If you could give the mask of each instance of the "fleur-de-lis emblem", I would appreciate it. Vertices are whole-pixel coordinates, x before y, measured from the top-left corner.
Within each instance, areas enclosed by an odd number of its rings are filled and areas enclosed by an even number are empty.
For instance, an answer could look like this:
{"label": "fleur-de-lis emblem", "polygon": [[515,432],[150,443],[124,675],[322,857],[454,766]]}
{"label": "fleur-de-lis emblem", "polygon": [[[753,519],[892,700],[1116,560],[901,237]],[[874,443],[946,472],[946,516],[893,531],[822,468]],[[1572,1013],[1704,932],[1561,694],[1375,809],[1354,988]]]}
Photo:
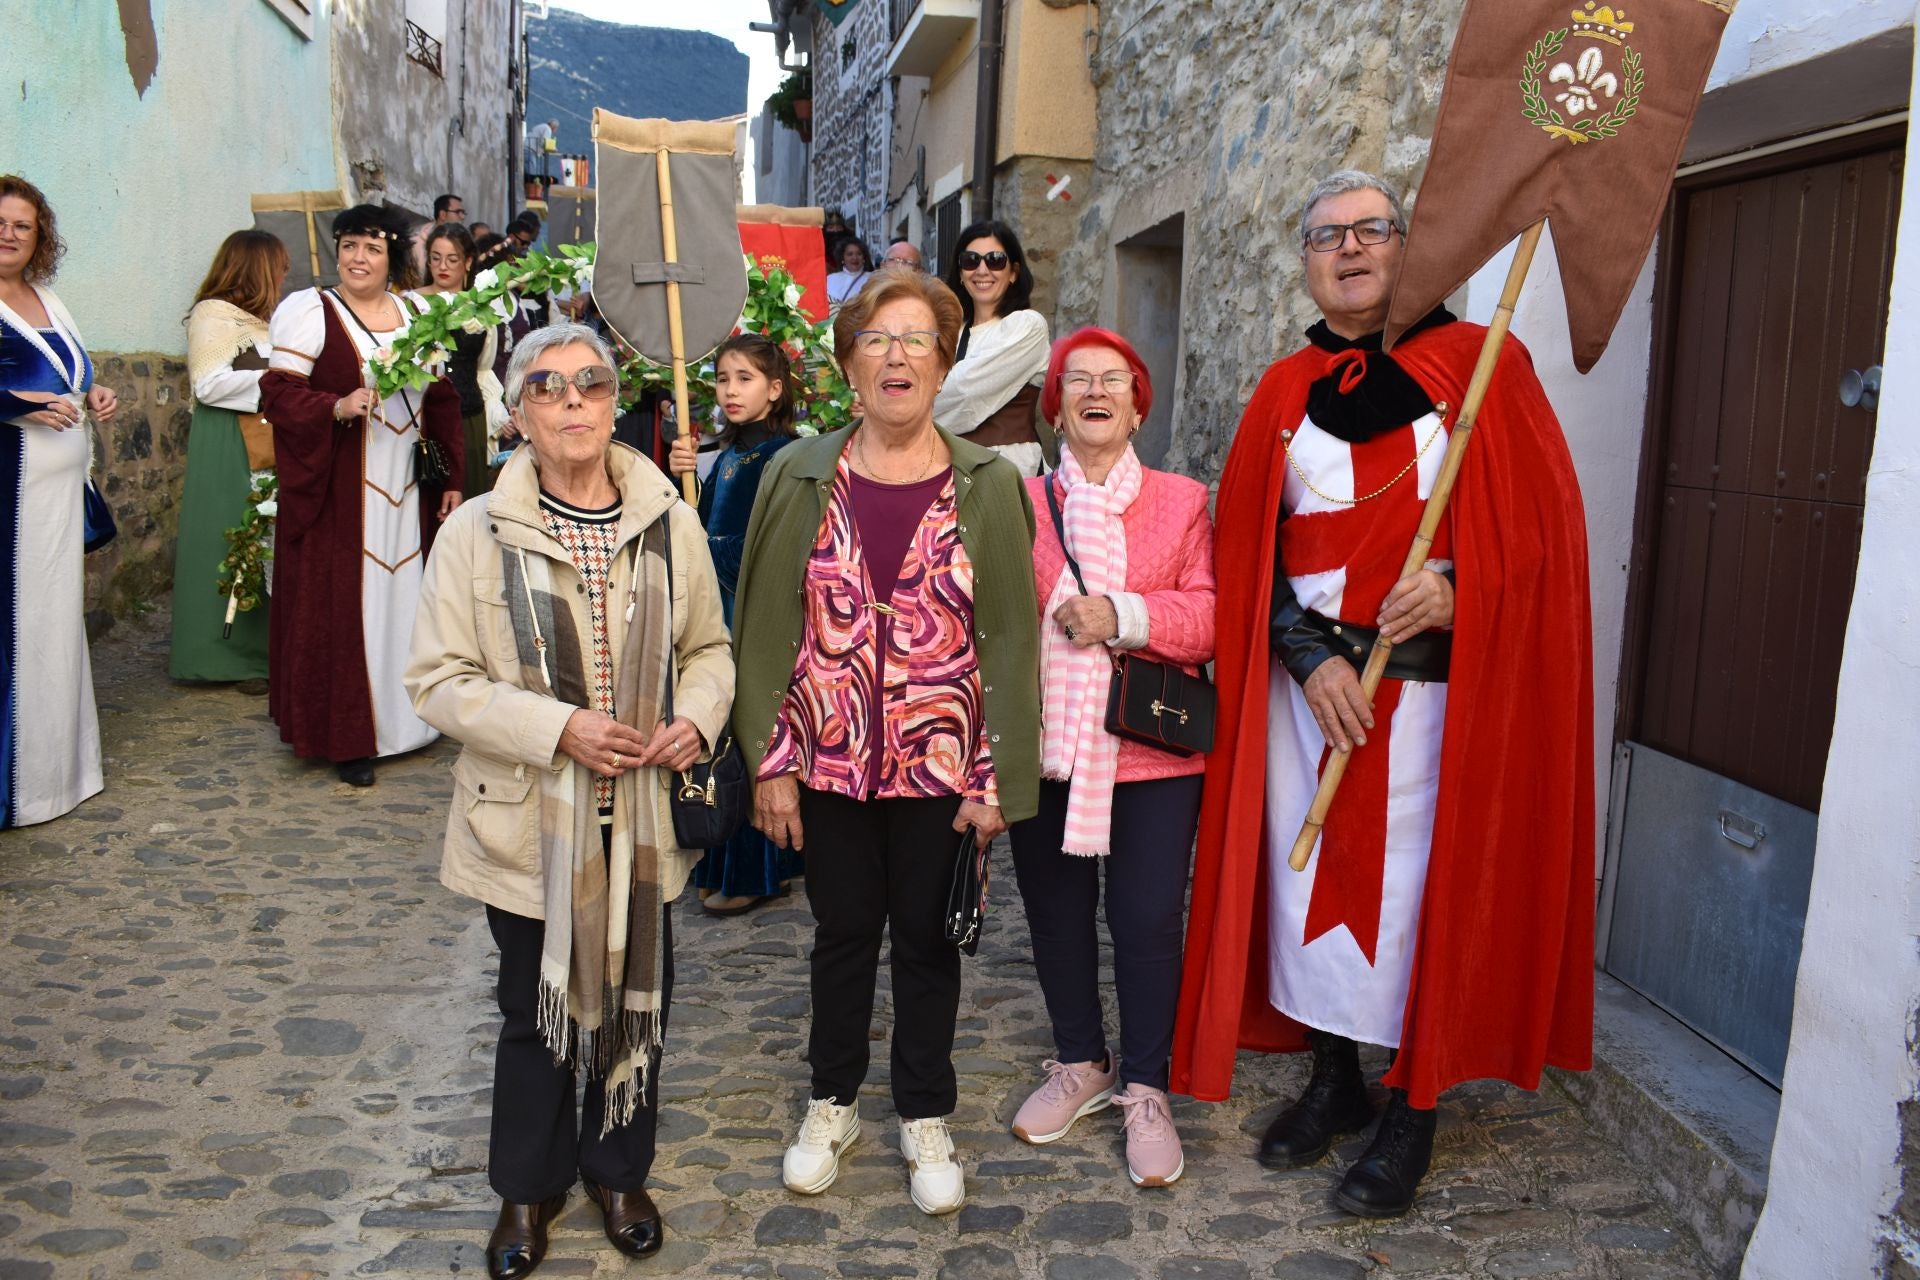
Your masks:
{"label": "fleur-de-lis emblem", "polygon": [[1562,62],[1551,68],[1548,78],[1551,83],[1568,85],[1567,89],[1555,96],[1570,117],[1578,118],[1598,110],[1603,92],[1608,100],[1617,96],[1619,86],[1617,77],[1604,69],[1604,57],[1598,47],[1589,47],[1582,52],[1574,64]]}

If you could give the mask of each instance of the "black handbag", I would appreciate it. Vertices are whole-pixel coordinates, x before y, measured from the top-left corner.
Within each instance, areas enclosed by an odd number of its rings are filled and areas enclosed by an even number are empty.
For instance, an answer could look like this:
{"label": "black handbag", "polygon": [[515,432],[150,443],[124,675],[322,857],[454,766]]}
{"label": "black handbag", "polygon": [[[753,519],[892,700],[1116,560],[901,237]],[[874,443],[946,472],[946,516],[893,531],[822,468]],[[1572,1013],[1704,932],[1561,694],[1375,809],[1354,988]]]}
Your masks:
{"label": "black handbag", "polygon": [[[1115,736],[1164,750],[1186,758],[1212,750],[1217,704],[1216,690],[1204,673],[1190,675],[1180,667],[1110,650],[1113,668],[1104,728]],[[1067,563],[1083,595],[1088,592],[1078,564],[1067,547],[1060,507],[1051,477],[1044,486],[1052,521]]]}
{"label": "black handbag", "polygon": [[[751,801],[745,762],[729,726],[725,728],[709,757],[669,782],[669,803],[677,846],[684,849],[710,849],[726,844],[745,824]],[[673,561],[669,511],[660,516],[668,580],[668,635],[672,636],[671,603]],[[674,717],[673,698],[677,662],[669,652],[663,719],[670,724]]]}
{"label": "black handbag", "polygon": [[444,446],[438,441],[422,437],[413,447],[413,468],[415,482],[424,487],[444,488],[451,477],[452,472],[450,456]]}
{"label": "black handbag", "polygon": [[961,834],[955,859],[944,924],[945,937],[965,955],[975,956],[983,929],[987,903],[989,849],[980,847],[974,828],[969,825]]}

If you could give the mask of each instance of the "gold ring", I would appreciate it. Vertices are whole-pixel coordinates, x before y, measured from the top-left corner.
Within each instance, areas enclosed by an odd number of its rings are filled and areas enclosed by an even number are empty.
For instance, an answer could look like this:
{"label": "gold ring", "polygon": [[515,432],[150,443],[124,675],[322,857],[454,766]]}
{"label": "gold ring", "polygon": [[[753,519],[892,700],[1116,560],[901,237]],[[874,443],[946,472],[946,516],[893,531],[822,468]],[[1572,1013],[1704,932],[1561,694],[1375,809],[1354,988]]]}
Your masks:
{"label": "gold ring", "polygon": [[615,750],[612,757],[612,766],[615,768],[620,768],[622,764],[622,754]]}

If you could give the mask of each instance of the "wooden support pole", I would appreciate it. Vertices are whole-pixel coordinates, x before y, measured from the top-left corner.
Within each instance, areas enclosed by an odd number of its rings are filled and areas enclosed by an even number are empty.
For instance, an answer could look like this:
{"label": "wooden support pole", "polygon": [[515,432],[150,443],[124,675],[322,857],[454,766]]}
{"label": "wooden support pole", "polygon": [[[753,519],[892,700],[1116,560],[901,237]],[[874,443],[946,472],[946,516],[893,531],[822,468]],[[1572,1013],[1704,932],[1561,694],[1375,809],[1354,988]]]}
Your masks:
{"label": "wooden support pole", "polygon": [[[1506,339],[1519,294],[1530,269],[1545,223],[1544,219],[1529,226],[1521,236],[1503,291],[1474,369],[1461,409],[1451,430],[1448,447],[1400,576],[1405,577],[1419,571],[1425,564],[1457,478],[1472,431]],[[1320,838],[1332,802],[1351,758],[1351,750],[1330,753],[1308,814],[1296,838],[1288,860],[1293,871],[1304,871]],[[1362,693],[1371,706],[1394,645],[1382,636],[1375,641],[1362,675]]]}
{"label": "wooden support pole", "polygon": [[[683,433],[693,432],[695,428],[691,420],[680,283],[670,278],[666,282],[670,346],[677,427]],[[664,261],[670,265],[677,263],[677,234],[672,196],[670,152],[663,148],[656,153],[658,183],[661,209]],[[683,496],[690,505],[697,503],[697,483],[693,472],[682,475]]]}

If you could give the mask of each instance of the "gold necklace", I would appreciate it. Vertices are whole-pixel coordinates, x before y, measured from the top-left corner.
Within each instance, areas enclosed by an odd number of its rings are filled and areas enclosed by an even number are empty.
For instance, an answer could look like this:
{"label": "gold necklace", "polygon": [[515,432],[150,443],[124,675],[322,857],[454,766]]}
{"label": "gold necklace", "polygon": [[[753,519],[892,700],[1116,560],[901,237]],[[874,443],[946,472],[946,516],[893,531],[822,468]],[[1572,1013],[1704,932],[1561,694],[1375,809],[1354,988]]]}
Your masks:
{"label": "gold necklace", "polygon": [[865,425],[861,429],[858,441],[859,460],[870,478],[877,482],[889,484],[915,484],[926,478],[932,469],[938,438],[937,432],[929,432],[929,447],[927,459],[920,473],[911,480],[897,480],[884,477],[872,466],[865,449]]}
{"label": "gold necklace", "polygon": [[1381,487],[1366,495],[1349,499],[1336,497],[1326,493],[1314,485],[1293,455],[1288,445],[1294,433],[1290,431],[1282,432],[1283,450],[1290,465],[1305,487],[1316,496],[1331,504],[1346,506],[1356,505],[1379,497],[1389,491],[1419,463],[1430,446],[1434,443],[1444,426],[1448,404],[1439,401],[1434,407],[1436,422],[1434,429],[1421,445],[1414,458]]}

